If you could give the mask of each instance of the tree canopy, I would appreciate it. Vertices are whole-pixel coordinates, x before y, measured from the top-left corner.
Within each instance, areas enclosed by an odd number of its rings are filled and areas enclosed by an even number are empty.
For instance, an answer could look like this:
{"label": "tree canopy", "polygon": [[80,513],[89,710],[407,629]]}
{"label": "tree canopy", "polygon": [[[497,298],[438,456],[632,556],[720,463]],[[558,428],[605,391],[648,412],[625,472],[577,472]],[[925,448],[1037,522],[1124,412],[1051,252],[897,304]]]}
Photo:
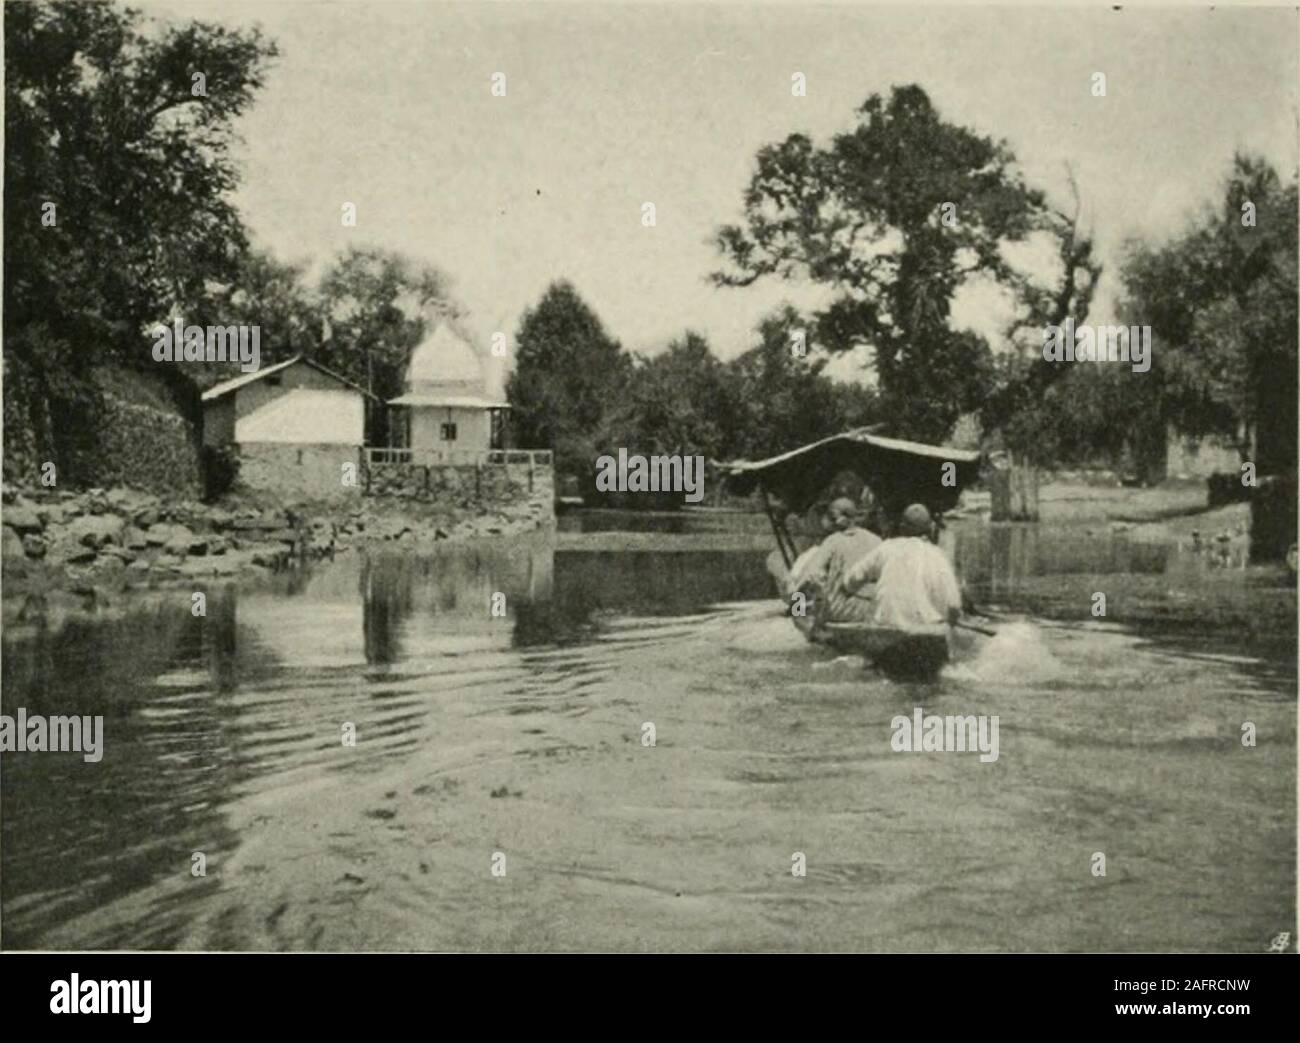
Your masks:
{"label": "tree canopy", "polygon": [[[147,357],[150,345],[143,328],[204,297],[206,282],[233,281],[247,243],[242,223],[229,197],[238,175],[230,153],[233,122],[251,103],[277,50],[254,29],[236,31],[196,21],[148,32],[139,13],[102,3],[5,4],[6,59],[5,306],[8,347],[28,356],[39,339],[45,359],[55,344],[62,351],[85,350],[85,344],[120,356]],[[194,74],[207,78],[201,95]]]}
{"label": "tree canopy", "polygon": [[[1037,321],[1045,310],[1085,313],[1095,276],[1088,240],[1019,175],[1008,146],[943,120],[919,85],[894,88],[887,100],[873,93],[857,112],[857,126],[819,147],[801,133],[761,149],[744,200],[744,223],[720,228],[715,242],[730,266],[713,276],[719,286],[744,286],[763,278],[804,279],[831,287],[834,299],[811,318],[816,343],[830,353],[867,345],[872,351],[882,408],[895,434],[942,442],[962,412],[984,407],[998,382],[990,348],[984,337],[952,325],[951,308],[955,292],[975,279],[992,281],[1015,295],[1021,307],[1017,325]],[[1058,284],[1045,288],[1009,263],[1003,247],[1039,232],[1055,239],[1067,264]],[[1004,379],[1022,381],[1025,373],[1007,367]]]}
{"label": "tree canopy", "polygon": [[526,311],[517,339],[518,364],[508,388],[517,443],[526,447],[554,447],[558,471],[578,478],[582,487],[593,489],[596,458],[624,447],[635,454],[700,455],[711,461],[763,457],[878,419],[876,395],[862,385],[837,383],[822,372],[828,361],[792,351],[793,332],[802,327],[797,313],[787,306],[761,320],[756,345],[727,363],[715,356],[703,335],[689,330],[671,341],[663,351],[648,356],[625,353],[568,282],[551,286],[537,306]]}
{"label": "tree canopy", "polygon": [[375,248],[350,247],[333,261],[320,280],[318,295],[323,330],[322,343],[315,353],[320,361],[385,400],[401,394],[411,351],[420,343],[434,321],[455,321],[460,309],[450,300],[448,277],[434,266],[416,262],[396,252]]}
{"label": "tree canopy", "polygon": [[1191,435],[1218,435],[1236,438],[1264,472],[1293,467],[1296,459],[1297,393],[1297,184],[1284,184],[1275,170],[1260,158],[1237,154],[1217,204],[1207,205],[1182,234],[1161,245],[1132,245],[1123,272],[1125,321],[1152,326],[1153,364],[1146,387],[1136,388],[1129,401],[1142,407],[1159,422]]}
{"label": "tree canopy", "polygon": [[93,424],[85,419],[96,401],[89,368],[109,358],[147,367],[152,345],[145,329],[204,300],[209,284],[233,282],[248,244],[242,223],[229,197],[238,175],[230,150],[234,121],[251,103],[277,50],[254,29],[232,30],[200,22],[155,26],[136,12],[105,3],[6,3],[4,300],[7,393],[49,454],[61,462],[79,450],[78,439],[93,439]]}
{"label": "tree canopy", "polygon": [[590,475],[605,431],[626,388],[632,361],[605,329],[600,319],[566,280],[550,284],[537,305],[524,311],[515,340],[515,368],[508,382],[507,395],[513,407],[512,422],[516,442],[524,446],[553,448],[558,469],[565,474]]}

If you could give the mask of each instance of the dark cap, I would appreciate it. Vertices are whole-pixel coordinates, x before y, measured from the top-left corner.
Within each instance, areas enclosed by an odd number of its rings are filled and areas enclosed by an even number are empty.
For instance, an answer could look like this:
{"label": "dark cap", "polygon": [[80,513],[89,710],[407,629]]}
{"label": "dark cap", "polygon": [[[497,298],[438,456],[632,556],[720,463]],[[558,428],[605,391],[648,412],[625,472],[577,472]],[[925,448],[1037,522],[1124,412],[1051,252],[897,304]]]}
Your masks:
{"label": "dark cap", "polygon": [[922,537],[929,535],[932,527],[932,519],[929,511],[923,504],[915,503],[905,509],[900,520],[900,529],[903,535]]}

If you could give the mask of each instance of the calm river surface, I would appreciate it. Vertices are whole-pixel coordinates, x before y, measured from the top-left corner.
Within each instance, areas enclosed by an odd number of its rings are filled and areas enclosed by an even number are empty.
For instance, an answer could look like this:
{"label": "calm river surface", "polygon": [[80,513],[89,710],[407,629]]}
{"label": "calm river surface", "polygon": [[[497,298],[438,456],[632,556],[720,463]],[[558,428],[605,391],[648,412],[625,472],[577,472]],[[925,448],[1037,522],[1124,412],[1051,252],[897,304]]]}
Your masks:
{"label": "calm river surface", "polygon": [[[1210,570],[1172,548],[973,524],[954,533],[958,567],[977,598],[1032,624],[929,685],[896,685],[804,643],[778,614],[763,562],[769,544],[750,535],[618,533],[597,519],[557,538],[343,558],[258,593],[209,588],[208,617],[192,618],[186,591],[102,621],[4,634],[4,712],[104,714],[106,751],[98,765],[71,754],[5,754],[0,782],[3,943],[6,948],[817,950],[1260,950],[1295,923],[1295,628],[1259,632],[1256,602],[1295,608],[1284,577],[1252,570]],[[1000,757],[890,752],[890,719],[920,706],[928,712],[1000,715]],[[1093,591],[1111,599],[1107,618],[1090,615]],[[1241,746],[1243,721],[1257,727],[1256,747]],[[806,855],[807,877],[791,876],[793,853]],[[1091,875],[1093,852],[1106,854],[1106,877]],[[643,722],[655,724],[656,746],[641,745]],[[206,856],[206,877],[191,875],[194,853]],[[489,613],[496,592],[506,595],[504,618]],[[491,874],[494,852],[505,855],[505,876]],[[356,726],[356,746],[340,741],[346,722]]]}

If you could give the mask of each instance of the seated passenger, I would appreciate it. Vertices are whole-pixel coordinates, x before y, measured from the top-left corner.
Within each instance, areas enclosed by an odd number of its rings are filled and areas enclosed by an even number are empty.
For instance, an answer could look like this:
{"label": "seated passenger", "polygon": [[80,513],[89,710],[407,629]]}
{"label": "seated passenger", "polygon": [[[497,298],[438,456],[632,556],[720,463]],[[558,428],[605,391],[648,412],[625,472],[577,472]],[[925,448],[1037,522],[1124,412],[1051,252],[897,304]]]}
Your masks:
{"label": "seated passenger", "polygon": [[818,517],[818,540],[798,555],[786,573],[784,581],[784,592],[788,600],[791,595],[798,590],[810,576],[810,569],[820,561],[822,542],[826,537],[836,531],[832,525],[828,509],[824,510]]}
{"label": "seated passenger", "polygon": [[882,542],[878,536],[858,525],[858,511],[852,500],[840,497],[830,503],[827,512],[832,532],[815,550],[804,566],[797,585],[793,590],[802,592],[816,601],[816,619],[819,624],[827,622],[865,622],[872,618],[873,606],[870,594],[859,593],[860,587],[851,592],[844,590],[843,576],[851,565],[876,549]]}
{"label": "seated passenger", "polygon": [[874,581],[874,611],[870,621],[880,626],[919,631],[959,621],[962,610],[962,593],[952,566],[941,549],[930,541],[934,525],[927,508],[921,504],[912,504],[902,514],[899,536],[885,541],[867,555],[855,561],[842,575],[842,592],[845,597]]}

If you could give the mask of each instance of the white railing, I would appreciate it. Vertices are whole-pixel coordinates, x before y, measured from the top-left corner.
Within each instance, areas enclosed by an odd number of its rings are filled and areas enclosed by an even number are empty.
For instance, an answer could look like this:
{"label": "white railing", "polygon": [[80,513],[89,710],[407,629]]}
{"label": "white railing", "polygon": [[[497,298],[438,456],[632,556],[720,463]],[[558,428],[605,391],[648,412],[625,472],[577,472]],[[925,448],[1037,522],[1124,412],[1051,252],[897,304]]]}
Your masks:
{"label": "white railing", "polygon": [[549,450],[519,450],[515,449],[476,451],[470,450],[415,450],[407,448],[385,447],[365,448],[367,464],[403,464],[413,466],[497,466],[509,464],[527,464],[531,466],[552,466],[554,454]]}

